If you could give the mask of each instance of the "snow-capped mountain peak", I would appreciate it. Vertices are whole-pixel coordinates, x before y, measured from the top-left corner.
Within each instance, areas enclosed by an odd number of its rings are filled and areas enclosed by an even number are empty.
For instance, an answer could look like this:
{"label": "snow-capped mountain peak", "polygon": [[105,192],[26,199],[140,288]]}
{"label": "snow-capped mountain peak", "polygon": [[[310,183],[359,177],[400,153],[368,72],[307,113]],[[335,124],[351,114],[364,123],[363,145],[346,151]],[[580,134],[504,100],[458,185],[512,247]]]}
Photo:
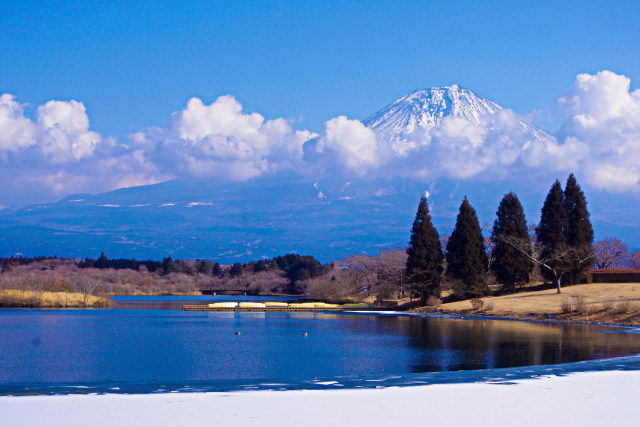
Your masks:
{"label": "snow-capped mountain peak", "polygon": [[[504,110],[502,106],[490,100],[480,97],[470,90],[455,84],[450,86],[436,87],[415,91],[402,97],[369,117],[363,121],[366,126],[374,130],[386,140],[391,141],[404,139],[408,135],[420,130],[426,130],[440,125],[445,118],[450,116],[462,118],[477,126],[485,127],[491,125],[493,116]],[[552,138],[547,132],[521,118],[520,124],[526,132],[532,134],[541,139]]]}

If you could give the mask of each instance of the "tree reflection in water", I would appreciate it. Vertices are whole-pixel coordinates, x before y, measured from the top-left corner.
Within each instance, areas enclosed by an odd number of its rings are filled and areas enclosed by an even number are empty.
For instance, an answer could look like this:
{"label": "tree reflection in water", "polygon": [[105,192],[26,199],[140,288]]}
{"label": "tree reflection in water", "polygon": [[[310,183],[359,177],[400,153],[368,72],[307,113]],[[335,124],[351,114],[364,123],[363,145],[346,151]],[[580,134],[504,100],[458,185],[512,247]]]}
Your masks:
{"label": "tree reflection in water", "polygon": [[428,372],[485,369],[575,362],[593,359],[614,357],[632,354],[640,350],[638,335],[621,333],[601,333],[612,329],[602,326],[559,324],[548,324],[532,322],[468,319],[405,317],[380,317],[377,323],[379,328],[388,330],[395,326],[396,332],[408,337],[409,345],[419,350],[410,370],[415,373]]}

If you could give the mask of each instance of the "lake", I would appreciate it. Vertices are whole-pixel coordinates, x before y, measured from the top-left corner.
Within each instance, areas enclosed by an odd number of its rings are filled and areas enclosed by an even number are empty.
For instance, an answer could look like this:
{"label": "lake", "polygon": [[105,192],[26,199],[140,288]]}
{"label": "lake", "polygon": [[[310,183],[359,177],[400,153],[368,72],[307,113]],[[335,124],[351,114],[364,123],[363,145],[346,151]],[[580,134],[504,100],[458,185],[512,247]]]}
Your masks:
{"label": "lake", "polygon": [[366,387],[489,379],[500,380],[546,373],[609,367],[639,369],[640,335],[635,330],[598,326],[491,320],[343,313],[238,313],[184,312],[178,309],[113,308],[89,310],[73,309],[0,309],[0,394],[95,392],[142,392],[353,387]]}

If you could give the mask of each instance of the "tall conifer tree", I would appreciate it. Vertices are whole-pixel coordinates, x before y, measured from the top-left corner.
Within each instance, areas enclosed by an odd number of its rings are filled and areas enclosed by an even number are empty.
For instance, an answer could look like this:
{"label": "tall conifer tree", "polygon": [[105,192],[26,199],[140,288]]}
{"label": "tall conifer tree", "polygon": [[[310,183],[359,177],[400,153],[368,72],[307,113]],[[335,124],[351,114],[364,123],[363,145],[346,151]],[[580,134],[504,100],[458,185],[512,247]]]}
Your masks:
{"label": "tall conifer tree", "polygon": [[460,207],[456,222],[455,228],[448,241],[446,249],[447,275],[462,285],[464,289],[456,289],[460,296],[479,296],[488,293],[488,287],[485,275],[488,263],[484,242],[475,209],[469,203],[466,196]]}
{"label": "tall conifer tree", "polygon": [[[541,254],[541,258],[547,258],[554,251],[566,244],[565,234],[565,230],[567,218],[566,207],[564,196],[560,182],[556,179],[549,192],[542,208],[540,222],[536,230],[536,235],[537,241],[542,247]],[[541,272],[545,279],[553,281],[556,286],[558,285],[556,278],[552,275],[548,269],[542,269]]]}
{"label": "tall conifer tree", "polygon": [[408,257],[406,265],[406,271],[409,282],[413,284],[418,290],[421,298],[424,302],[430,296],[440,296],[440,283],[442,271],[443,254],[438,234],[432,223],[427,203],[426,197],[422,197],[420,201],[414,222],[412,228],[409,246],[407,250]]}
{"label": "tall conifer tree", "polygon": [[508,291],[513,291],[516,285],[527,283],[533,267],[530,257],[504,240],[510,238],[524,240],[528,239],[528,229],[523,209],[515,193],[508,193],[503,197],[496,213],[497,217],[494,223],[491,238],[494,244],[492,253],[494,259],[491,265],[492,270],[496,276],[498,283],[502,284],[503,288]]}
{"label": "tall conifer tree", "polygon": [[[590,215],[587,209],[587,203],[584,195],[573,174],[571,174],[567,181],[564,192],[567,217],[565,228],[565,240],[568,246],[579,248],[584,248],[593,254],[593,243],[594,235],[592,226],[590,220]],[[582,280],[586,272],[593,267],[594,258],[590,258],[587,262],[574,262],[565,279],[568,283],[576,283]]]}

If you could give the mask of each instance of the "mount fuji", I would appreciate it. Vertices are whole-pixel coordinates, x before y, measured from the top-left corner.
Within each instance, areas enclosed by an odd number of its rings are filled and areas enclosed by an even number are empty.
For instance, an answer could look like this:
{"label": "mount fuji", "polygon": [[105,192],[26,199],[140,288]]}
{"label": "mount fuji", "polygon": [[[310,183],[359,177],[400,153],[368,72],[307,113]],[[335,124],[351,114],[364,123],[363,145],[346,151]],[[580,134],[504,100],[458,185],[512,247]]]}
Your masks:
{"label": "mount fuji", "polygon": [[[362,121],[366,126],[376,131],[384,141],[391,142],[406,139],[409,135],[435,127],[440,126],[446,117],[456,117],[464,119],[477,126],[484,127],[490,126],[490,118],[505,109],[497,103],[479,96],[467,89],[456,85],[441,87],[432,87],[428,89],[418,90],[404,96]],[[524,132],[541,141],[553,138],[547,132],[522,119],[518,122]]]}
{"label": "mount fuji", "polygon": [[[426,179],[390,177],[371,173],[355,179],[319,172],[310,167],[312,171],[273,174],[245,182],[214,182],[191,179],[178,179],[153,185],[126,188],[95,195],[73,195],[55,203],[0,209],[0,255],[54,255],[69,257],[97,257],[102,250],[111,258],[127,257],[159,259],[170,255],[176,258],[205,258],[220,262],[248,261],[293,252],[310,254],[326,262],[354,253],[374,253],[383,248],[406,245],[420,195],[427,194],[435,225],[441,233],[448,233],[454,224],[459,204],[465,194],[477,211],[481,224],[491,226],[499,201],[506,192],[515,191],[523,204],[529,223],[536,223],[546,193],[556,176],[548,175],[530,175],[519,180],[459,179],[441,177]],[[496,116],[505,112],[505,108],[462,87],[454,85],[417,91],[402,97],[361,122],[377,134],[380,141],[389,144],[402,143],[439,128],[447,117],[460,118],[480,127],[492,127]],[[598,239],[606,235],[626,236],[626,244],[640,246],[639,228],[632,214],[639,206],[631,207],[625,197],[589,189],[587,196]],[[550,134],[516,115],[518,127],[531,144],[543,144],[553,138]],[[623,211],[615,206],[628,206]]]}

